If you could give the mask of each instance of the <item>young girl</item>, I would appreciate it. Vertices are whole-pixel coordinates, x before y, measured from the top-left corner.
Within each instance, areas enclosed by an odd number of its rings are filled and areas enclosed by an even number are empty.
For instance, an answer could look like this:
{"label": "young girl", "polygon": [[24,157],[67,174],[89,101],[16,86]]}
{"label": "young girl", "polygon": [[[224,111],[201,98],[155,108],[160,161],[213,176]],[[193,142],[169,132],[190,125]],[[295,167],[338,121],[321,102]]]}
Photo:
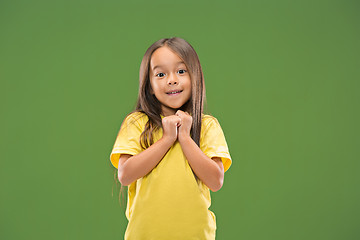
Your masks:
{"label": "young girl", "polygon": [[232,162],[221,126],[215,117],[203,114],[203,105],[205,97],[205,87],[202,70],[197,54],[190,44],[183,39],[177,37],[161,39],[152,44],[147,50],[141,62],[139,81],[139,92],[136,109],[125,118],[121,126],[111,153],[110,158],[112,165],[118,169],[118,178],[122,185],[128,186],[128,199],[126,211],[128,222],[125,234],[125,240],[142,240],[151,239],[160,240],[215,239],[216,231],[216,219],[214,213],[208,209],[211,205],[210,190],[216,192],[223,186],[224,174],[229,168]]}

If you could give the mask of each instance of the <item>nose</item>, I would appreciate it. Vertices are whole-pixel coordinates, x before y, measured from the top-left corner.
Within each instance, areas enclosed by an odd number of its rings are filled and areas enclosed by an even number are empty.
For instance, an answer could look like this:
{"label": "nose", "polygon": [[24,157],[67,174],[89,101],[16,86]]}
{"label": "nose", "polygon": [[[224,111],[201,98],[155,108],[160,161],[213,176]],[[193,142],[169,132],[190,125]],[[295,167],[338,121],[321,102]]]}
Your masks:
{"label": "nose", "polygon": [[178,84],[178,80],[176,74],[170,74],[168,78],[168,85],[174,85]]}

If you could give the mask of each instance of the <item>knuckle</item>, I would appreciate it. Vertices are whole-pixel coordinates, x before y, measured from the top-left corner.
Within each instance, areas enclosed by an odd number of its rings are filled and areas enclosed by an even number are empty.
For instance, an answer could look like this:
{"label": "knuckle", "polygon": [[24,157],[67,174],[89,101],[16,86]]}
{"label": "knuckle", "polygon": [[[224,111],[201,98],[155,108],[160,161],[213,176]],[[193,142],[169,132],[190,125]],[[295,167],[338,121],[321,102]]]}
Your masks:
{"label": "knuckle", "polygon": [[167,119],[163,118],[162,121],[163,124],[167,124],[169,121],[169,119]]}

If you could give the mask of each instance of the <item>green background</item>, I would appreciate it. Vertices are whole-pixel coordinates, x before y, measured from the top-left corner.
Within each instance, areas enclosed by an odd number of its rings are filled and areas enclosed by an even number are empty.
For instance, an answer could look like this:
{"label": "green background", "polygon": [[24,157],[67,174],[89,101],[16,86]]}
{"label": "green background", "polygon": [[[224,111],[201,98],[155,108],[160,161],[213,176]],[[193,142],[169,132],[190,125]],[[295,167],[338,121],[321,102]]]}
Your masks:
{"label": "green background", "polygon": [[0,5],[1,151],[0,174],[0,239],[123,239],[127,222],[118,198],[119,187],[114,180],[114,169],[110,164],[109,156],[122,121],[135,105],[138,88],[138,74],[141,60],[147,48],[159,38],[178,36],[190,42],[198,54],[203,68],[207,92],[208,112],[218,118],[227,140],[233,164],[225,176],[224,185],[220,191],[213,193],[211,210],[215,212],[217,219],[217,239],[276,240],[360,239],[359,142],[359,127],[360,5],[358,1],[193,1],[77,1],[17,1],[1,0]]}

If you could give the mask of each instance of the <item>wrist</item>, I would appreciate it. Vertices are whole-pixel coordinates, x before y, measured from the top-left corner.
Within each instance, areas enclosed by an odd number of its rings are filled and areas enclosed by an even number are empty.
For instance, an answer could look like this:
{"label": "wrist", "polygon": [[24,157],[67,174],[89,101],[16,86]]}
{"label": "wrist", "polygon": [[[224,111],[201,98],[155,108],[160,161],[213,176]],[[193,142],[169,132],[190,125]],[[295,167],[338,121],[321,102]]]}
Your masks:
{"label": "wrist", "polygon": [[178,140],[180,144],[182,144],[190,140],[192,140],[191,136],[189,135],[181,135],[179,134]]}
{"label": "wrist", "polygon": [[168,136],[163,135],[161,139],[163,142],[164,142],[170,147],[173,145],[176,140],[177,139],[172,138]]}

